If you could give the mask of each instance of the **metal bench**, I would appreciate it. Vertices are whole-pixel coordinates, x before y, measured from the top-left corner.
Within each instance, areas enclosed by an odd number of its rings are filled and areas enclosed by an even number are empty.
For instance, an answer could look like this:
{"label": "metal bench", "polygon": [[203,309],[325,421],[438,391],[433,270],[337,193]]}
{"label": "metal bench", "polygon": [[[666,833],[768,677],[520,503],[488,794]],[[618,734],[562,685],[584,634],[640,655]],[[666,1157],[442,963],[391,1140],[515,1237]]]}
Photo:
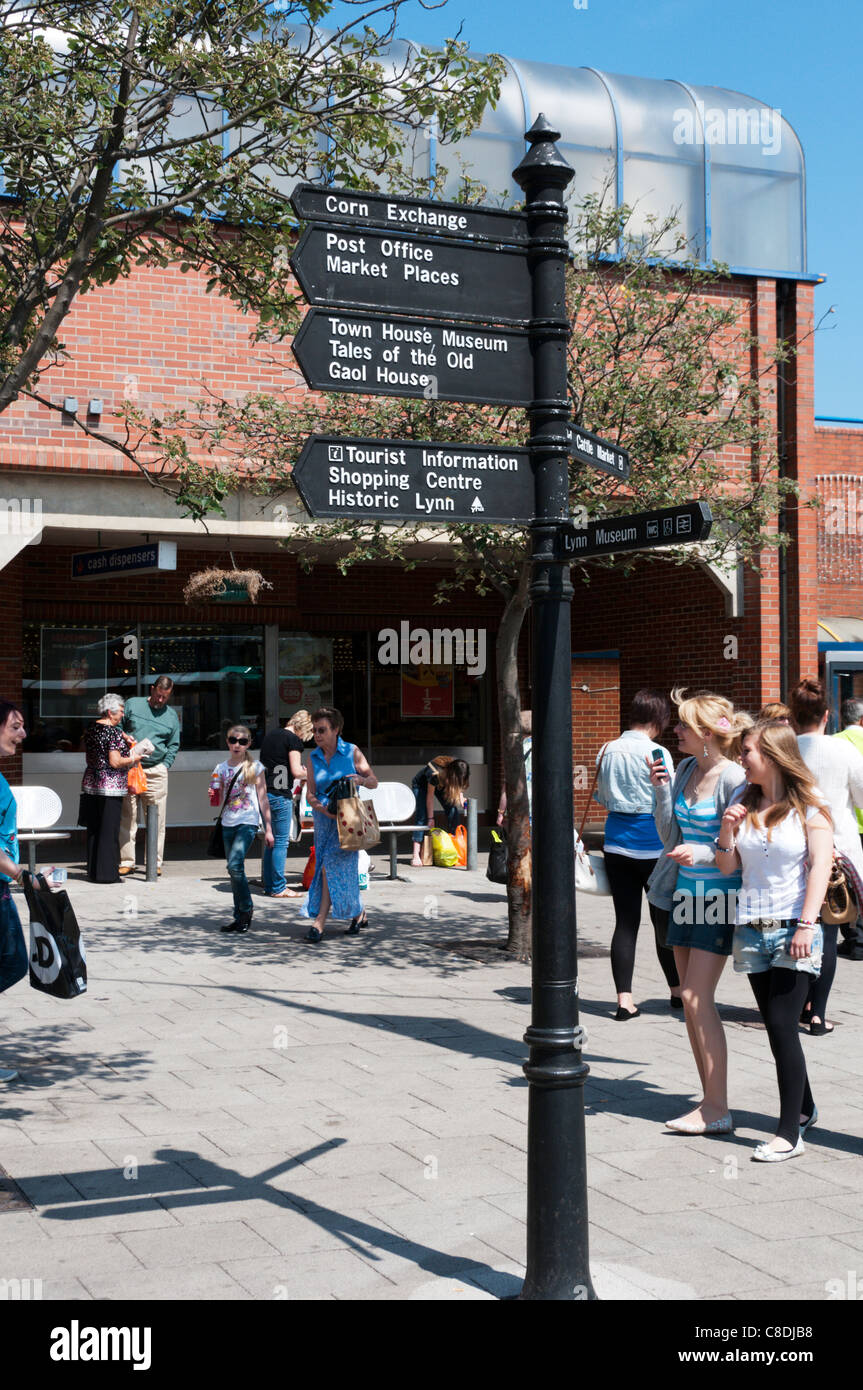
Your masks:
{"label": "metal bench", "polygon": [[359,797],[373,801],[382,837],[387,835],[390,861],[389,880],[399,879],[397,857],[397,836],[399,832],[414,832],[418,828],[414,822],[416,803],[413,791],[402,782],[381,782],[374,790],[359,787]]}
{"label": "metal bench", "polygon": [[36,873],[36,847],[40,842],[66,840],[70,838],[70,832],[51,831],[50,827],[56,824],[62,813],[62,801],[55,791],[47,787],[27,785],[11,787],[17,808],[18,842],[28,842],[28,866],[31,873]]}

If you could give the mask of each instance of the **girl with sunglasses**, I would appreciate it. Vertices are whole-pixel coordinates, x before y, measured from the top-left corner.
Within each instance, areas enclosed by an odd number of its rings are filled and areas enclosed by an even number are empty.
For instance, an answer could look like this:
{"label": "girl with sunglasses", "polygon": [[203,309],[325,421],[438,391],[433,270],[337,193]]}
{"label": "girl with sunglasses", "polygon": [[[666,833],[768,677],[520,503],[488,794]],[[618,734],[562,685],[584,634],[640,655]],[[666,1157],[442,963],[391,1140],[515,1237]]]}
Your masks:
{"label": "girl with sunglasses", "polygon": [[213,770],[210,781],[210,803],[218,807],[226,797],[226,804],[221,818],[228,869],[231,880],[234,908],[234,920],[220,929],[223,933],[248,931],[253,913],[253,906],[245,868],[245,857],[257,834],[259,823],[263,818],[266,846],[272,850],[274,842],[264,766],[250,754],[251,734],[246,726],[234,725],[227,732],[228,757]]}

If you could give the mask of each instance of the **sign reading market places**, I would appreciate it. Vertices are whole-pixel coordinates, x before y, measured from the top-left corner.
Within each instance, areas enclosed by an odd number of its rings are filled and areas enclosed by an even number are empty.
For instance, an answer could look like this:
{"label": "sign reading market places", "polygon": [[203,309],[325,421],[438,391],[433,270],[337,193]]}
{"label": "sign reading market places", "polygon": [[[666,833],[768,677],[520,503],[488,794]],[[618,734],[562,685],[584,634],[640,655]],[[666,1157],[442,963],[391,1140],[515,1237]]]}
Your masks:
{"label": "sign reading market places", "polygon": [[702,500],[675,507],[626,515],[617,515],[591,521],[583,526],[569,525],[562,529],[559,540],[561,558],[573,560],[596,555],[694,543],[708,539],[712,524],[712,516],[709,505]]}
{"label": "sign reading market places", "polygon": [[567,432],[570,448],[570,455],[575,459],[621,479],[627,479],[630,475],[630,463],[629,456],[625,451],[578,426],[568,425]]}
{"label": "sign reading market places", "polygon": [[315,306],[378,309],[407,314],[420,313],[439,318],[473,319],[523,325],[530,319],[532,310],[531,278],[525,250],[402,236],[373,228],[352,229],[311,223],[303,233],[290,264],[308,301]]}
{"label": "sign reading market places", "polygon": [[315,390],[525,406],[532,398],[532,357],[528,335],[524,331],[456,322],[443,324],[429,320],[334,310],[310,309],[293,341],[293,352],[308,385]]}
{"label": "sign reading market places", "polygon": [[171,540],[133,546],[72,554],[72,579],[91,579],[113,576],[124,573],[141,573],[153,571],[175,571],[177,567],[177,544]]}
{"label": "sign reading market places", "polygon": [[454,522],[490,522],[518,524],[532,517],[534,484],[527,449],[440,443],[420,443],[410,440],[355,439],[311,434],[293,469],[293,478],[304,505],[312,518],[350,517],[373,520],[434,520]]}
{"label": "sign reading market places", "polygon": [[325,188],[310,184],[303,184],[295,189],[290,201],[297,216],[303,220],[331,221],[346,224],[389,229],[404,233],[425,233],[443,237],[485,240],[524,245],[527,241],[527,221],[524,213],[488,208],[473,208],[457,203],[419,200],[409,197],[347,189]]}

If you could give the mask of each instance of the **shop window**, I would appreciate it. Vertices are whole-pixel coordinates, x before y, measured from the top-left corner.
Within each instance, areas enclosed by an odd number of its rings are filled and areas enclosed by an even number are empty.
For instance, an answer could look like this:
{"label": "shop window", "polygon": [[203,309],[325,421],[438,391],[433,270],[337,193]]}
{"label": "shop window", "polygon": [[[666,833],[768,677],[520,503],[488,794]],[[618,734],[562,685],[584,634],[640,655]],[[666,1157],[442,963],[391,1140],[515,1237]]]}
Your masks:
{"label": "shop window", "polygon": [[258,747],[264,732],[265,707],[263,657],[264,641],[262,628],[229,628],[213,625],[182,627],[148,625],[142,628],[142,694],[148,693],[152,681],[162,673],[171,676],[175,684],[171,703],[179,716],[181,728],[181,750],[224,749],[227,729],[236,722],[248,726],[252,734],[253,746]]}
{"label": "shop window", "polygon": [[77,625],[59,624],[25,624],[23,636],[23,705],[28,736],[23,746],[24,752],[78,751],[85,725],[95,718],[98,699],[110,691],[126,699],[136,694],[137,684],[136,637],[134,632],[116,625]]}

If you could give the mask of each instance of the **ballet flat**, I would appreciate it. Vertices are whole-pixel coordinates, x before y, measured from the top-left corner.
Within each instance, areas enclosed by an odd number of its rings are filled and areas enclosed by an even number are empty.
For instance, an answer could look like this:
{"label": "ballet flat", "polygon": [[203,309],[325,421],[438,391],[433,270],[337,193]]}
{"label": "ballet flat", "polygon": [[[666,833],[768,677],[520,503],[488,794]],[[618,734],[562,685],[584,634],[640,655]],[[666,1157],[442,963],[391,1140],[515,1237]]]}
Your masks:
{"label": "ballet flat", "polygon": [[798,1138],[796,1145],[792,1149],[780,1151],[770,1149],[766,1144],[759,1145],[751,1155],[752,1160],[762,1162],[781,1162],[802,1155],[805,1151],[802,1138]]}
{"label": "ballet flat", "polygon": [[734,1123],[730,1112],[718,1120],[701,1124],[686,1124],[681,1120],[667,1122],[665,1127],[672,1132],[690,1135],[720,1135],[733,1133]]}
{"label": "ballet flat", "polygon": [[813,1106],[812,1114],[800,1125],[800,1132],[801,1138],[806,1131],[817,1123],[818,1115],[817,1106]]}

